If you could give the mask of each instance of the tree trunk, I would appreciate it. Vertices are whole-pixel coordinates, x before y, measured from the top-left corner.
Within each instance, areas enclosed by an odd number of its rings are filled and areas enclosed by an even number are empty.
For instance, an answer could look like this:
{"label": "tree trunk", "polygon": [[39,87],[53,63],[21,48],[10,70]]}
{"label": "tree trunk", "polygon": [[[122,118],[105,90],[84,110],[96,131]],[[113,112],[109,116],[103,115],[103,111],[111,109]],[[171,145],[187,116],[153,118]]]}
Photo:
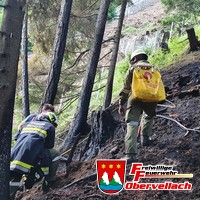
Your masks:
{"label": "tree trunk", "polygon": [[199,42],[195,33],[195,32],[194,28],[192,28],[187,30],[186,30],[188,37],[188,38],[190,45],[190,51],[197,51],[198,49],[199,46],[200,48],[200,42]]}
{"label": "tree trunk", "polygon": [[115,41],[112,54],[109,71],[108,76],[107,84],[106,89],[104,101],[104,105],[103,107],[104,109],[108,107],[110,105],[112,97],[113,82],[114,78],[115,67],[117,59],[118,52],[120,39],[122,27],[127,3],[127,0],[122,0],[120,15],[119,17],[117,29],[115,37]]}
{"label": "tree trunk", "polygon": [[57,93],[57,89],[60,77],[61,70],[63,58],[65,50],[67,37],[68,29],[70,18],[71,9],[73,0],[62,0],[57,29],[56,37],[54,43],[53,57],[50,71],[48,75],[47,86],[44,93],[41,104],[41,109],[44,104],[48,103],[53,104]]}
{"label": "tree trunk", "polygon": [[5,8],[4,13],[0,35],[0,92],[1,96],[0,101],[0,187],[0,199],[5,200],[9,199],[9,183],[10,175],[9,177],[10,153],[11,144],[12,128],[13,114],[14,108],[14,103],[16,84],[19,55],[20,46],[22,26],[24,13],[23,10],[26,0],[7,0],[5,4]]}
{"label": "tree trunk", "polygon": [[107,110],[98,110],[92,113],[91,121],[92,120],[91,130],[90,134],[91,134],[90,138],[90,142],[88,146],[84,148],[86,148],[88,149],[86,153],[84,155],[82,159],[82,160],[86,160],[94,158],[98,153],[103,146],[105,145],[108,140],[114,136],[114,131],[117,124],[117,123],[113,117],[110,110],[106,109]]}
{"label": "tree trunk", "polygon": [[103,37],[105,29],[105,26],[107,18],[108,9],[110,4],[110,0],[102,0],[96,24],[95,36],[93,44],[91,51],[91,57],[87,68],[86,73],[79,100],[77,110],[74,121],[66,138],[59,151],[63,151],[69,148],[69,147],[74,141],[76,137],[79,133],[84,132],[85,128],[87,127],[87,123],[86,123],[92,91],[93,86],[96,73],[96,71],[100,54]]}
{"label": "tree trunk", "polygon": [[21,49],[22,63],[22,92],[23,96],[22,97],[23,113],[23,117],[26,118],[29,114],[30,116],[29,98],[29,91],[28,74],[28,38],[27,34],[28,22],[28,7],[26,6],[24,18],[23,22],[22,35]]}

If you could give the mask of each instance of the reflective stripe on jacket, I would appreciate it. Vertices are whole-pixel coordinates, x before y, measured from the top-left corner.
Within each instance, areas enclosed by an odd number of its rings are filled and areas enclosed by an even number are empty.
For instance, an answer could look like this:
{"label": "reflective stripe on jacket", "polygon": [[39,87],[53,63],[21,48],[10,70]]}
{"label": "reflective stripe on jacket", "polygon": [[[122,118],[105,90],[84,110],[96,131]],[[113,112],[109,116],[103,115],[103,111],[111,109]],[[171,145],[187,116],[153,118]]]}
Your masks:
{"label": "reflective stripe on jacket", "polygon": [[31,121],[23,127],[15,144],[11,150],[10,170],[15,171],[19,173],[26,173],[30,172],[31,167],[32,167],[38,164],[40,165],[42,170],[43,170],[44,174],[48,174],[49,168],[49,166],[51,162],[51,155],[49,149],[53,148],[54,146],[55,133],[55,129],[53,125],[51,123],[44,121]]}

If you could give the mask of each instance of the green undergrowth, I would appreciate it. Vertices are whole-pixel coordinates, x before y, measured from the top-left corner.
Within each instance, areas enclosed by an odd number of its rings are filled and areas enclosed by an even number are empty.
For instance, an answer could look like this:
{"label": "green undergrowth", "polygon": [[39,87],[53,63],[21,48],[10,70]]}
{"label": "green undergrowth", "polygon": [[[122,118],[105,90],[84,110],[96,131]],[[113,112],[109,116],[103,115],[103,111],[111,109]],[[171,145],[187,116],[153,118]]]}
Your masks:
{"label": "green undergrowth", "polygon": [[3,9],[0,9],[0,25],[1,27],[3,16]]}
{"label": "green undergrowth", "polygon": [[[187,34],[185,32],[185,34],[179,37],[180,36],[175,36],[171,38],[168,44],[170,51],[170,52],[165,53],[160,50],[158,50],[150,54],[149,59],[150,63],[151,63],[159,68],[164,68],[169,67],[181,58],[185,52],[186,53],[189,49],[189,42],[187,38]],[[200,36],[200,26],[196,27],[195,28],[195,32],[197,37],[199,38]]]}

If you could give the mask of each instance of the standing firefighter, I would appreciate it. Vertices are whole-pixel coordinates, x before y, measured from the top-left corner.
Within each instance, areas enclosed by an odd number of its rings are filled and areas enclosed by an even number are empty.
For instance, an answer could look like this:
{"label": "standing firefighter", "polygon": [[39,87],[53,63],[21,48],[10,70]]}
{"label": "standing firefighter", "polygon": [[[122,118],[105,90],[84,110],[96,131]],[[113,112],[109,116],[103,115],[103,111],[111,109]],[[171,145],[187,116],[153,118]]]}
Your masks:
{"label": "standing firefighter", "polygon": [[[52,162],[53,159],[58,156],[58,153],[53,149],[54,145],[55,135],[55,127],[57,127],[57,118],[55,114],[51,112],[46,112],[37,119],[29,122],[23,125],[23,127],[18,136],[15,144],[11,150],[11,158],[10,165],[11,177],[18,175],[18,177],[22,177],[23,174],[28,176],[25,186],[28,189],[32,187],[34,183],[35,179],[35,173],[42,174],[42,176],[45,176],[45,180],[43,184],[43,190],[48,189],[48,185],[53,179],[56,173],[57,168],[59,163],[57,162]],[[11,192],[14,190],[11,186]]]}
{"label": "standing firefighter", "polygon": [[119,114],[125,114],[125,104],[128,99],[125,119],[127,123],[127,132],[125,136],[125,158],[128,162],[132,162],[136,160],[137,150],[137,140],[139,120],[142,113],[142,117],[140,125],[141,131],[141,144],[143,147],[152,145],[152,142],[150,138],[152,134],[153,119],[156,113],[157,102],[164,100],[165,98],[164,86],[163,86],[160,74],[147,60],[148,58],[147,54],[142,50],[136,50],[132,53],[130,63],[131,67],[128,71],[124,84],[122,91],[120,92],[119,109]]}

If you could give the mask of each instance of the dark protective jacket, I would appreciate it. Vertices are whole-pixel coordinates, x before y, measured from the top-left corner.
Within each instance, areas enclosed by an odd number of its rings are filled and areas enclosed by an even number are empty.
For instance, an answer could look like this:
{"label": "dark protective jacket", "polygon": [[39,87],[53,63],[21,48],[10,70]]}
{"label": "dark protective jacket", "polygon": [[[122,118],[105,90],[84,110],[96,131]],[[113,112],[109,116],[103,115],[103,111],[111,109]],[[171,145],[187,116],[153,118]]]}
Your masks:
{"label": "dark protective jacket", "polygon": [[36,121],[32,121],[24,125],[19,135],[15,144],[11,150],[11,155],[10,170],[16,172],[23,174],[24,173],[29,173],[32,167],[38,165],[38,163],[46,176],[49,172],[49,167],[52,161],[51,156],[49,149],[53,148],[54,146],[55,134],[55,128],[51,123],[46,121],[42,121],[37,119]]}
{"label": "dark protective jacket", "polygon": [[16,141],[19,136],[20,133],[22,129],[25,124],[31,121],[35,121],[39,119],[39,118],[38,114],[31,114],[25,118],[21,123],[20,127],[16,134],[15,134],[13,139]]}
{"label": "dark protective jacket", "polygon": [[139,61],[132,66],[131,67],[128,71],[126,75],[126,78],[125,79],[123,88],[120,92],[119,96],[120,100],[119,103],[122,105],[124,105],[128,99],[131,95],[131,89],[133,74],[134,69],[139,66],[148,67],[152,67],[152,66],[148,61],[142,60],[144,61]]}

